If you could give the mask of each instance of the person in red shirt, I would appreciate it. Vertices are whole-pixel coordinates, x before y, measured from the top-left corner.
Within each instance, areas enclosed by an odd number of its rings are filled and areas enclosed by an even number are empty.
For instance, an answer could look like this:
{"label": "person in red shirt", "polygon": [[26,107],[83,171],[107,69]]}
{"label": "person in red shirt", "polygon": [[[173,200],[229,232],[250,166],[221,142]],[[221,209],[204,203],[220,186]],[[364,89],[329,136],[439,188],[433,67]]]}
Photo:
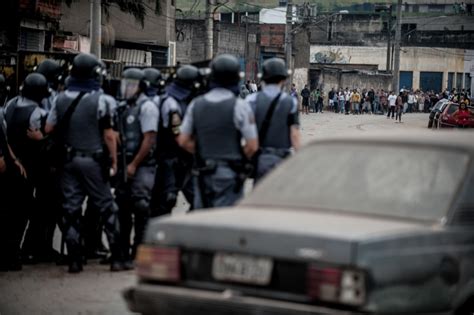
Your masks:
{"label": "person in red shirt", "polygon": [[463,128],[467,128],[469,123],[470,118],[473,116],[467,105],[464,101],[460,103],[459,109],[454,112],[453,116],[456,120],[458,127]]}

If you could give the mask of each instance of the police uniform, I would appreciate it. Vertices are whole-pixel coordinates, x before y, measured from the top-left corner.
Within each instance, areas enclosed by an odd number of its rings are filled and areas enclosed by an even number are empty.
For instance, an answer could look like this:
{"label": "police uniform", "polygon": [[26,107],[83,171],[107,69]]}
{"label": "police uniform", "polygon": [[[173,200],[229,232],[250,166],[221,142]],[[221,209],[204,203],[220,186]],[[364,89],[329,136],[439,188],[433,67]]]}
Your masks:
{"label": "police uniform", "polygon": [[160,110],[160,116],[159,131],[157,140],[158,168],[159,176],[157,176],[159,197],[158,211],[155,216],[169,214],[175,205],[177,200],[178,192],[181,190],[189,203],[192,204],[194,199],[194,190],[191,178],[191,173],[193,161],[192,155],[180,148],[175,139],[176,136],[179,132],[179,127],[185,114],[187,105],[184,101],[179,103],[175,98],[169,95],[165,95],[162,99]]}
{"label": "police uniform", "polygon": [[[45,167],[41,162],[39,156],[41,152],[41,143],[35,140],[29,139],[27,135],[27,129],[42,129],[42,122],[45,112],[41,110],[37,102],[28,98],[19,96],[12,99],[7,105],[5,109],[5,118],[7,126],[7,136],[12,149],[25,168],[28,177],[26,179],[17,172],[9,173],[11,187],[14,187],[15,198],[13,202],[15,207],[15,214],[12,213],[10,218],[12,241],[12,251],[17,255],[19,251],[19,247],[28,219],[30,222],[23,246],[23,255],[40,255],[43,248],[43,237],[42,233],[44,230],[44,220],[50,217],[50,209],[44,207],[47,202],[47,194],[44,193],[48,188],[43,185],[41,180]],[[33,193],[36,188],[35,198]]]}
{"label": "police uniform", "polygon": [[[153,202],[152,213],[153,217],[169,214],[176,204],[179,191],[181,191],[191,206],[191,210],[194,202],[194,185],[192,179],[193,156],[181,148],[177,143],[176,138],[179,134],[182,121],[187,114],[188,103],[193,95],[192,84],[197,78],[198,72],[197,68],[190,66],[185,66],[178,71],[178,77],[177,82],[173,82],[166,88],[166,92],[162,96],[159,104],[160,115],[159,126],[157,138],[157,147],[158,169],[155,184],[154,193],[156,198]],[[187,82],[180,81],[181,76],[187,78]]]}
{"label": "police uniform", "polygon": [[195,136],[196,142],[196,156],[199,174],[196,183],[199,193],[196,193],[195,202],[195,208],[204,208],[221,207],[233,205],[243,194],[243,183],[239,179],[239,173],[244,157],[241,145],[241,139],[249,140],[257,138],[257,131],[253,112],[249,104],[236,96],[233,92],[226,88],[218,87],[192,101],[180,130],[182,134]]}
{"label": "police uniform", "polygon": [[281,88],[275,84],[268,84],[263,87],[262,91],[255,94],[250,95],[247,99],[255,115],[258,130],[260,131],[271,104],[278,96],[279,98],[269,124],[269,127],[264,139],[259,138],[260,150],[257,162],[256,181],[260,180],[263,176],[290,154],[292,145],[291,140],[291,126],[299,127],[298,111],[296,99],[281,91]]}
{"label": "police uniform", "polygon": [[[87,200],[87,206],[84,215],[84,241],[86,257],[91,259],[98,258],[105,258],[108,252],[102,241],[103,229],[103,225],[100,221],[100,209],[95,208],[90,198]],[[102,88],[100,91],[105,93],[101,97],[101,98],[105,104],[105,108],[108,108],[111,113],[116,113],[118,108],[117,102],[114,97],[104,92]],[[118,125],[118,121],[114,121],[114,128]],[[114,115],[117,120],[119,115]]]}
{"label": "police uniform", "polygon": [[[102,221],[108,240],[112,255],[112,263],[122,260],[119,241],[118,208],[114,202],[107,176],[110,169],[101,161],[106,161],[108,153],[104,151],[103,130],[112,128],[114,112],[108,103],[102,92],[97,89],[90,90],[83,95],[70,119],[69,124],[66,129],[65,139],[69,154],[68,159],[65,164],[61,178],[61,189],[63,197],[63,229],[71,262],[80,264],[81,254],[81,228],[82,206],[86,196],[90,199],[93,206],[100,211]],[[79,91],[68,87],[66,91],[59,94],[55,104],[50,113],[47,120],[48,125],[55,126],[57,122],[63,118],[68,108],[79,95]]]}
{"label": "police uniform", "polygon": [[21,192],[16,189],[15,184],[18,179],[21,178],[13,165],[13,161],[9,153],[8,149],[6,133],[6,124],[3,117],[4,111],[0,107],[0,157],[4,160],[6,167],[5,171],[0,173],[0,197],[2,209],[0,212],[0,246],[1,250],[0,261],[0,271],[8,271],[21,269],[20,256],[20,243],[26,222],[26,210],[24,205],[22,206]]}
{"label": "police uniform", "polygon": [[54,103],[57,96],[57,92],[53,90],[51,90],[51,95],[43,99],[40,105],[40,106],[44,111],[49,112],[53,106]]}
{"label": "police uniform", "polygon": [[[145,158],[137,168],[134,177],[120,183],[117,188],[116,193],[117,202],[119,207],[123,251],[125,256],[126,261],[135,256],[137,246],[141,243],[146,225],[150,216],[150,207],[151,193],[154,185],[156,168],[156,160],[152,150],[147,158]],[[150,132],[157,132],[159,112],[157,107],[146,95],[142,93],[132,106],[128,105],[120,117],[121,129],[123,133],[122,138],[127,165],[132,161],[140,149],[143,139],[144,134]],[[130,238],[133,221],[134,223],[134,240],[130,258]],[[127,172],[126,168],[121,170],[121,172]],[[132,221],[132,213],[135,219]]]}

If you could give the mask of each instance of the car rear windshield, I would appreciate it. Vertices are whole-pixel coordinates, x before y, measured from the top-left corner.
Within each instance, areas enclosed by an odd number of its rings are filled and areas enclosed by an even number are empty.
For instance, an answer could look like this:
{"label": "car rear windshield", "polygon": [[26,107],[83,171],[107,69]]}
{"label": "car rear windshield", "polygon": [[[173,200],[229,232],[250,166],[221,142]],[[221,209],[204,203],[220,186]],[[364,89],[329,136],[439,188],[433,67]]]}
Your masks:
{"label": "car rear windshield", "polygon": [[438,220],[445,216],[467,169],[469,158],[468,154],[458,151],[450,151],[411,146],[400,146],[332,143],[309,146],[282,165],[260,183],[249,197],[242,203],[247,205],[279,206],[291,208],[307,208],[349,212],[425,220]]}
{"label": "car rear windshield", "polygon": [[440,101],[437,103],[436,104],[433,109],[436,110],[442,109],[441,108],[444,103],[444,101]]}

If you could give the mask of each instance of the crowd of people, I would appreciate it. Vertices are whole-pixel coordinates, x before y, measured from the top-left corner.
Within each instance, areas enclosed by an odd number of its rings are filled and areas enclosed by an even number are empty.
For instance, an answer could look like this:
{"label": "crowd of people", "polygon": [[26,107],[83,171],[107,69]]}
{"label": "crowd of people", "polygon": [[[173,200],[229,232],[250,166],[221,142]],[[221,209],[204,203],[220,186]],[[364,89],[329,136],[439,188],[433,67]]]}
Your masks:
{"label": "crowd of people", "polygon": [[326,95],[322,89],[317,88],[310,90],[306,84],[298,95],[293,84],[293,96],[301,98],[301,109],[303,114],[309,114],[310,112],[321,113],[325,110],[348,115],[377,114],[383,115],[384,114],[400,122],[402,114],[407,113],[428,113],[433,106],[440,100],[444,98],[460,103],[465,102],[470,106],[470,91],[463,89],[459,91],[453,88],[451,91],[446,90],[442,93],[436,93],[433,91],[427,91],[402,89],[398,94],[392,91],[369,89],[349,89],[348,87],[337,90],[333,87]]}
{"label": "crowd of people", "polygon": [[459,3],[455,2],[453,5],[453,10],[455,14],[463,14],[472,15],[473,13],[473,4],[471,3],[467,3],[467,4],[464,2]]}
{"label": "crowd of people", "polygon": [[[220,55],[210,63],[210,76],[205,76],[195,66],[183,65],[167,81],[156,68],[129,68],[123,72],[117,97],[106,94],[102,88],[107,74],[105,63],[90,54],[80,54],[74,58],[69,74],[62,73],[58,63],[47,58],[23,82],[19,95],[10,99],[0,111],[0,240],[1,244],[0,271],[17,271],[26,263],[62,261],[67,263],[69,273],[81,272],[86,259],[101,258],[114,271],[131,270],[138,246],[142,241],[145,227],[150,218],[168,215],[176,205],[178,193],[183,193],[192,210],[233,205],[242,195],[244,182],[249,176],[257,181],[300,146],[299,114],[296,100],[283,90],[288,74],[284,61],[274,57],[263,64],[260,92],[250,81],[251,94],[241,97],[239,61],[232,55]],[[54,250],[52,244],[56,226],[62,231],[62,242],[67,248],[67,256]],[[109,256],[101,241],[103,232],[107,235]]]}

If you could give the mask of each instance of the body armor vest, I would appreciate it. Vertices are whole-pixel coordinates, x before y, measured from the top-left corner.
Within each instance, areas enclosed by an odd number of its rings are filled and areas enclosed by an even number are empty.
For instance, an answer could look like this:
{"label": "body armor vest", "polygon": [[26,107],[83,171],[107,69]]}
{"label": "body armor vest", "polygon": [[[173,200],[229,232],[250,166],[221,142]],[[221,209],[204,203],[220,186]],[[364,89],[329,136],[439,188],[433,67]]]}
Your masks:
{"label": "body armor vest", "polygon": [[15,97],[9,104],[6,110],[5,119],[7,126],[7,133],[8,141],[16,157],[20,159],[26,168],[29,168],[33,163],[39,151],[40,145],[39,141],[30,140],[27,135],[27,131],[30,126],[30,118],[37,106],[33,104],[23,107],[18,106],[17,103],[20,97]]}
{"label": "body armor vest", "polygon": [[[261,148],[289,149],[291,147],[290,128],[288,120],[293,104],[293,100],[291,96],[286,96],[279,100],[271,119],[268,131],[264,139],[259,139]],[[256,103],[256,110],[255,114],[258,130],[262,129],[262,125],[273,99],[268,96],[265,93],[261,92],[257,94]]]}
{"label": "body armor vest", "polygon": [[235,97],[229,99],[221,102],[209,102],[203,96],[196,100],[193,113],[194,117],[194,126],[197,143],[197,151],[201,159],[210,159],[230,161],[239,161],[243,158],[241,146],[241,132],[235,127],[234,120],[234,111],[237,100]]}
{"label": "body armor vest", "polygon": [[[99,127],[98,109],[99,103],[99,99],[102,94],[101,92],[92,92],[85,95],[80,101],[71,117],[69,124],[66,128],[66,144],[77,151],[91,153],[101,151],[103,148],[103,134]],[[58,97],[56,105],[58,116],[58,120],[62,119],[66,113],[67,109],[75,99],[65,95],[65,93],[61,93]]]}

